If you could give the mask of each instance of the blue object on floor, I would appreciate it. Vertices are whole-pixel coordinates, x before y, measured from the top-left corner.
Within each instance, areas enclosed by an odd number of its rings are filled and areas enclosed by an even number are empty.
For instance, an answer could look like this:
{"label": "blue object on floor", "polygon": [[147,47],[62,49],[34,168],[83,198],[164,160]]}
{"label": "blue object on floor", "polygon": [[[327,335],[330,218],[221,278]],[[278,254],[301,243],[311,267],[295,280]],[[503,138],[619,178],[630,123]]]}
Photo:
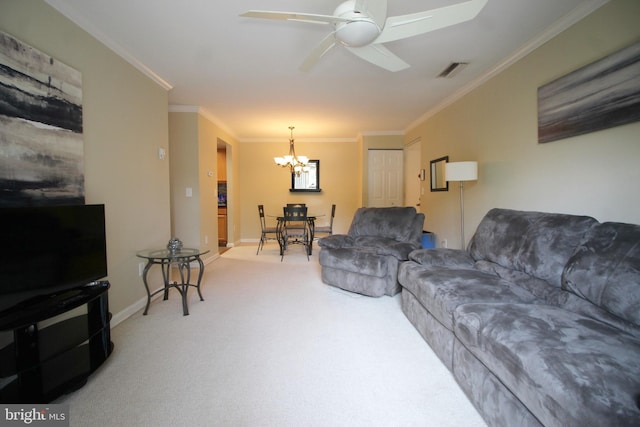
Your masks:
{"label": "blue object on floor", "polygon": [[423,230],[423,234],[421,240],[422,248],[424,249],[435,248],[435,234]]}

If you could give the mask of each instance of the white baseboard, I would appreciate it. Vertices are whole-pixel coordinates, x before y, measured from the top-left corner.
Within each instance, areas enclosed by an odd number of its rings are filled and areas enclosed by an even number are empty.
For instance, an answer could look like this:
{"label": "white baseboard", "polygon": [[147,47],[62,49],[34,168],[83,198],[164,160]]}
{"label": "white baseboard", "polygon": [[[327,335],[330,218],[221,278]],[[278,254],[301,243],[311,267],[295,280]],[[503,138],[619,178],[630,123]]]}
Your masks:
{"label": "white baseboard", "polygon": [[[116,326],[140,310],[144,308],[147,302],[147,297],[145,296],[124,309],[113,315],[110,324],[111,328]],[[151,298],[153,302],[163,294],[160,292]]]}
{"label": "white baseboard", "polygon": [[241,239],[240,242],[243,243],[257,243],[261,240],[258,238],[256,239]]}
{"label": "white baseboard", "polygon": [[[124,309],[113,315],[110,324],[112,328],[116,326],[122,322],[130,317],[137,312],[143,309],[146,305],[148,297],[144,296],[130,305]],[[211,256],[203,260],[203,264],[206,266],[220,257],[219,253],[216,253]],[[163,295],[163,292],[159,292],[151,298],[152,302]],[[197,268],[199,267],[197,262],[195,262],[190,265]],[[163,289],[159,287],[155,290],[151,291],[152,294],[158,290]]]}

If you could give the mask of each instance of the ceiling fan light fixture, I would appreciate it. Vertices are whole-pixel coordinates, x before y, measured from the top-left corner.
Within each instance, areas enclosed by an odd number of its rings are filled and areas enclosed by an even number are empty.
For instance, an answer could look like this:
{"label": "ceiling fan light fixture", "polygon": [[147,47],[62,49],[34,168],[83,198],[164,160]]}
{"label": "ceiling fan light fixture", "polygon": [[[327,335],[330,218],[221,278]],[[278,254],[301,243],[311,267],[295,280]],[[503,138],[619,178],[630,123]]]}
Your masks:
{"label": "ceiling fan light fixture", "polygon": [[342,44],[349,47],[361,47],[369,44],[375,40],[380,34],[380,29],[375,22],[369,19],[361,19],[345,23],[341,23],[336,26],[335,37]]}
{"label": "ceiling fan light fixture", "polygon": [[363,13],[355,8],[356,4],[356,0],[347,0],[339,5],[334,11],[333,15],[342,19],[347,19],[347,22],[338,22],[334,24],[335,30],[334,37],[342,44],[349,47],[361,47],[369,44],[375,40],[381,33],[381,28],[367,14]]}
{"label": "ceiling fan light fixture", "polygon": [[347,0],[339,4],[332,15],[323,15],[306,13],[251,10],[240,15],[247,17],[280,20],[294,20],[306,22],[314,22],[333,25],[333,32],[329,33],[309,54],[299,68],[303,71],[307,71],[331,49],[338,44],[344,45],[351,53],[377,66],[392,72],[407,69],[409,65],[386,48],[382,44],[423,34],[474,19],[486,5],[489,0],[466,0],[447,6],[404,15],[387,16],[387,0]]}

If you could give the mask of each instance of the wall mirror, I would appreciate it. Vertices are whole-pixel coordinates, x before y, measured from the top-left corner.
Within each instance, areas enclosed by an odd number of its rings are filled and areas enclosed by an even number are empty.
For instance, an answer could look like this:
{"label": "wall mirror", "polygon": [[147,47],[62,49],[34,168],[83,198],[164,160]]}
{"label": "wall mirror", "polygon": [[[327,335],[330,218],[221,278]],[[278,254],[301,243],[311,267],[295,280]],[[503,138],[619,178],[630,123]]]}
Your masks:
{"label": "wall mirror", "polygon": [[448,155],[440,158],[436,159],[430,161],[430,188],[432,192],[439,191],[448,191],[448,182],[445,178],[445,165],[448,161]]}
{"label": "wall mirror", "polygon": [[291,192],[320,192],[320,160],[309,160],[308,164],[309,172],[301,172],[298,176],[295,172],[291,174]]}

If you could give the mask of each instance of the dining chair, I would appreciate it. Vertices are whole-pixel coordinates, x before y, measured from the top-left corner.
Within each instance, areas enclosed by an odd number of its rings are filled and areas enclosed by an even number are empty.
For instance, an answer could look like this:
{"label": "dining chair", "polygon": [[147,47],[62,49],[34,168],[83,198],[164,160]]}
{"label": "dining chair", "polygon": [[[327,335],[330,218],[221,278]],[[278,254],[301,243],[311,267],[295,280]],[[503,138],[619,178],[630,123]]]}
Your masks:
{"label": "dining chair", "polygon": [[260,221],[261,229],[261,235],[256,254],[257,255],[263,247],[265,242],[268,240],[277,240],[277,228],[274,226],[267,226],[264,211],[263,205],[258,205],[258,209]]}
{"label": "dining chair", "polygon": [[314,238],[316,238],[318,233],[329,235],[333,234],[333,225],[335,214],[336,206],[337,205],[333,204],[331,210],[331,214],[330,218],[329,223],[328,225],[323,225],[315,226],[314,233]]}
{"label": "dining chair", "polygon": [[283,209],[283,227],[282,231],[283,247],[284,250],[281,251],[281,262],[284,257],[284,253],[288,248],[290,244],[299,244],[304,245],[308,261],[309,259],[310,246],[307,216],[307,206],[285,206]]}

